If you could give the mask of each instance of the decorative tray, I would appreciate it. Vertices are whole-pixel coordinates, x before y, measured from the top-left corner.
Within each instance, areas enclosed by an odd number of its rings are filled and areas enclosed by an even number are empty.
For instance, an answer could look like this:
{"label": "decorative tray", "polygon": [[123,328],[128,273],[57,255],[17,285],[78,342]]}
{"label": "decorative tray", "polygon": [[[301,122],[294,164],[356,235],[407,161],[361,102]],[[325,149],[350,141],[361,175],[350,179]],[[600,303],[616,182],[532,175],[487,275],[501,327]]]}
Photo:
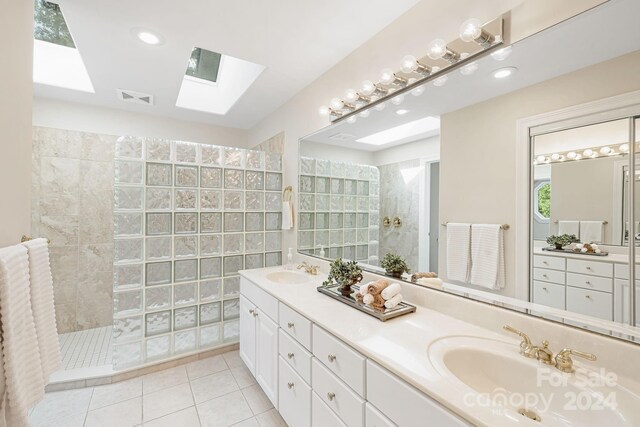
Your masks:
{"label": "decorative tray", "polygon": [[321,293],[329,296],[339,301],[374,317],[383,322],[396,317],[411,313],[416,311],[416,306],[403,302],[402,302],[392,309],[376,310],[365,304],[356,300],[354,295],[360,287],[356,285],[352,286],[353,292],[348,297],[341,294],[339,290],[340,285],[333,285],[325,287],[321,286],[317,288],[317,291]]}
{"label": "decorative tray", "polygon": [[597,256],[608,256],[609,254],[608,252],[594,253],[584,253],[570,249],[557,249],[553,247],[543,247],[542,249],[543,251],[556,252],[560,252],[570,254],[578,255]]}

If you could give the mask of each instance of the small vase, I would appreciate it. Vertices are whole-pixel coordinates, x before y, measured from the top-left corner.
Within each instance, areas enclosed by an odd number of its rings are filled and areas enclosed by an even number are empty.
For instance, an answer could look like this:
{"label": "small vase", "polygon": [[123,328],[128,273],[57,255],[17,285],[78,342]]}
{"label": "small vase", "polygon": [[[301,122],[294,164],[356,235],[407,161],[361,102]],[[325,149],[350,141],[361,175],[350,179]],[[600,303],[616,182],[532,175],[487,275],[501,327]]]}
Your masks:
{"label": "small vase", "polygon": [[386,275],[394,278],[401,279],[402,279],[403,272],[386,272]]}
{"label": "small vase", "polygon": [[351,287],[356,284],[360,282],[363,278],[361,274],[349,281],[344,283],[340,286],[339,290],[343,296],[351,296],[352,292],[353,292]]}
{"label": "small vase", "polygon": [[563,248],[563,245],[561,244],[555,244],[555,249],[560,250],[564,249]]}

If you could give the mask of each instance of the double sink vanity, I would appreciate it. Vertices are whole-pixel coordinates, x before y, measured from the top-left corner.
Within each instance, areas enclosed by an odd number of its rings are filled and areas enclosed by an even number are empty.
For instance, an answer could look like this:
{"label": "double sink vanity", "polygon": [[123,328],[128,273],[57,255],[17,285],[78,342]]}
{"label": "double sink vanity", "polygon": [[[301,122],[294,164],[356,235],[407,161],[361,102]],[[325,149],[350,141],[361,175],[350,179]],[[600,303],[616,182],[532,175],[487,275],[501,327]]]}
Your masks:
{"label": "double sink vanity", "polygon": [[[520,338],[498,328],[491,330],[468,322],[432,307],[433,301],[438,300],[446,307],[446,298],[457,298],[434,290],[401,284],[410,302],[417,305],[416,312],[383,323],[317,292],[325,274],[315,275],[274,267],[241,271],[240,355],[265,393],[290,427],[377,426],[534,426],[639,426],[640,385],[620,376],[615,383],[607,383],[599,362],[572,361],[571,354],[585,356],[579,349],[565,349],[554,356],[547,344],[534,345],[525,333],[511,328]],[[603,407],[600,411],[572,410],[567,394]],[[474,310],[492,310],[498,313],[507,311],[470,301],[477,306]],[[594,382],[586,384],[581,381],[587,371]],[[615,396],[615,403],[601,398],[610,395]],[[577,366],[582,375],[570,372]]]}

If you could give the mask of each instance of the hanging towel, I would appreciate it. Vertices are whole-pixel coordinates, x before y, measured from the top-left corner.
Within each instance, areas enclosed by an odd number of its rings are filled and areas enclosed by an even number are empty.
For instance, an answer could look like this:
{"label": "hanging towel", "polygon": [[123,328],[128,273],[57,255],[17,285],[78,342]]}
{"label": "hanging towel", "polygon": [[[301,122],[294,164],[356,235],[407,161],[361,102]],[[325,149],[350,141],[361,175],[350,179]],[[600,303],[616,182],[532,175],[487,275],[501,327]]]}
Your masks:
{"label": "hanging towel", "polygon": [[18,427],[30,425],[28,417],[28,410],[38,402],[44,395],[44,387],[43,374],[34,319],[31,305],[29,275],[29,260],[26,248],[20,244],[6,248],[0,249],[0,319],[2,323],[3,340],[2,347],[4,365],[5,393],[3,401],[4,416],[8,425]]}
{"label": "hanging towel", "polygon": [[293,226],[293,209],[290,201],[283,201],[282,206],[282,230],[290,230]]}
{"label": "hanging towel", "polygon": [[386,287],[383,291],[382,289],[381,295],[384,300],[387,301],[391,299],[401,292],[401,286],[399,283],[395,282]]}
{"label": "hanging towel", "polygon": [[447,262],[447,279],[462,282],[468,282],[470,263],[470,253],[471,225],[467,223],[448,223],[446,228],[447,230],[447,246],[446,250]]}
{"label": "hanging towel", "polygon": [[500,290],[504,288],[505,284],[505,267],[504,254],[503,231],[499,224],[473,224],[471,227],[471,266],[470,283],[474,285],[484,287],[493,290]]}
{"label": "hanging towel", "polygon": [[580,241],[583,243],[602,243],[604,234],[604,221],[580,221]]}
{"label": "hanging towel", "polygon": [[580,237],[580,221],[567,221],[559,220],[558,223],[558,235],[567,234],[571,235],[575,235],[576,237]]}
{"label": "hanging towel", "polygon": [[56,325],[54,302],[53,282],[50,265],[49,250],[47,239],[39,238],[23,243],[28,252],[29,262],[30,284],[31,301],[41,358],[44,384],[47,384],[51,374],[60,368],[61,362],[60,349]]}

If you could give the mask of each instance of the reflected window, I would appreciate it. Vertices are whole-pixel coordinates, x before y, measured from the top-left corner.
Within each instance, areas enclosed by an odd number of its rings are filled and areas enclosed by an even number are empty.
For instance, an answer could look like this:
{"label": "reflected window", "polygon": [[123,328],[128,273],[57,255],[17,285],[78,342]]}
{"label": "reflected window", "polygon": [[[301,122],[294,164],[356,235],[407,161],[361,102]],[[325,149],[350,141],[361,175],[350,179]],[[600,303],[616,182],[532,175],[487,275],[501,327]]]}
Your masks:
{"label": "reflected window", "polygon": [[548,222],[551,214],[551,183],[548,181],[541,183],[535,188],[534,192],[535,208],[534,212],[538,220],[542,222]]}

